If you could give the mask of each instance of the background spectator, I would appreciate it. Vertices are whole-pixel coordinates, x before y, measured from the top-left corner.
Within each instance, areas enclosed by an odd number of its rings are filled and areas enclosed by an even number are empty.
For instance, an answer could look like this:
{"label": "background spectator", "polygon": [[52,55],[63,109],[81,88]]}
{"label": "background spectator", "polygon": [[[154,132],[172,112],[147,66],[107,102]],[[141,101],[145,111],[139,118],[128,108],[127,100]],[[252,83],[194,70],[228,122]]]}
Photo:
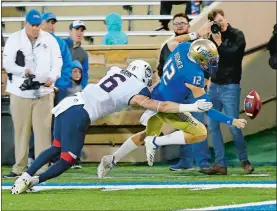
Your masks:
{"label": "background spectator", "polygon": [[208,0],[210,1],[202,1],[202,4],[203,8],[210,6],[214,1]]}
{"label": "background spectator", "polygon": [[81,63],[83,70],[82,75],[82,79],[81,84],[82,88],[85,88],[88,83],[88,74],[89,66],[88,59],[88,55],[86,51],[81,45],[81,41],[83,40],[84,36],[84,32],[86,28],[85,24],[81,21],[80,20],[76,20],[71,23],[69,27],[69,31],[70,37],[68,37],[65,41],[70,51],[72,60],[77,60]]}
{"label": "background spectator", "polygon": [[[45,31],[50,33],[57,41],[59,45],[63,61],[63,64],[61,73],[61,77],[57,79],[56,84],[55,82],[55,87],[59,88],[67,86],[71,81],[71,77],[70,79],[71,73],[71,63],[72,61],[70,52],[68,47],[64,40],[57,36],[55,34],[56,23],[58,22],[56,15],[51,12],[47,12],[43,14],[42,15],[42,20],[41,29]],[[55,105],[59,104],[55,101]]]}
{"label": "background spectator", "polygon": [[[235,118],[239,118],[240,92],[240,84],[242,69],[242,61],[246,44],[243,32],[233,27],[228,23],[226,18],[225,18],[223,10],[219,9],[214,9],[208,14],[208,18],[210,21],[214,21],[220,24],[220,32],[211,35],[211,39],[217,46],[219,54],[219,58],[218,71],[213,75],[211,75],[211,84],[208,91],[208,94],[213,104],[213,108],[220,111],[224,110],[227,115]],[[215,153],[215,163],[211,168],[213,174],[227,174],[227,159],[225,158],[224,143],[223,141],[219,123],[208,118],[208,126],[212,141]],[[229,126],[234,142],[238,157],[241,162],[242,167],[247,174],[252,173],[254,170],[249,161],[244,138],[242,130],[232,126]]]}
{"label": "background spectator", "polygon": [[200,11],[201,7],[200,9],[201,1],[193,0],[191,2],[191,14],[194,15],[199,15],[200,13]]}
{"label": "background spectator", "polygon": [[106,16],[106,18],[105,22],[108,32],[103,38],[102,43],[102,45],[119,45],[128,44],[128,38],[125,32],[122,31],[122,19],[119,13],[111,13]]}
{"label": "background spectator", "polygon": [[274,30],[273,29],[273,34],[269,41],[268,46],[269,54],[270,52],[269,64],[272,69],[276,69],[277,71],[277,52],[276,48],[277,44],[277,24],[275,24],[273,28]]}
{"label": "background spectator", "polygon": [[[7,178],[16,177],[22,173],[27,165],[28,157],[29,142],[31,134],[31,127],[34,131],[35,141],[35,154],[37,155],[42,151],[50,146],[51,140],[51,123],[52,117],[51,110],[53,107],[54,92],[53,87],[56,80],[60,75],[62,63],[61,53],[57,41],[50,34],[40,30],[41,18],[40,13],[36,10],[30,10],[26,15],[25,27],[21,30],[14,33],[9,37],[6,43],[3,54],[3,66],[10,76],[7,85],[6,91],[10,93],[10,108],[14,125],[15,157],[16,162],[13,167],[12,172],[2,177]],[[29,86],[32,74],[36,77],[32,81],[37,81],[36,86]]]}
{"label": "background spectator", "polygon": [[[185,13],[186,15],[191,14],[191,1],[161,1],[160,10],[160,15],[171,15],[172,5],[175,5],[186,4],[186,8]],[[170,19],[166,20],[162,20],[158,21],[162,24],[155,30],[158,31],[164,30],[169,31],[168,23],[170,22]]]}
{"label": "background spectator", "polygon": [[70,80],[71,78],[71,83],[66,87],[64,87],[60,88],[58,92],[56,93],[56,97],[57,97],[59,102],[66,97],[72,95],[77,92],[80,92],[82,89],[81,82],[83,69],[81,63],[77,60],[75,60],[71,62],[71,75]]}
{"label": "background spectator", "polygon": [[[72,60],[76,60],[80,62],[82,66],[82,77],[80,85],[84,88],[85,88],[88,83],[88,69],[89,71],[88,55],[86,51],[81,45],[81,41],[83,40],[84,36],[84,32],[86,28],[85,24],[81,21],[80,20],[76,20],[71,23],[69,27],[69,31],[70,37],[64,40],[67,44],[70,50],[72,58]],[[72,168],[77,169],[82,168],[81,165],[80,157],[78,157],[75,163],[72,167]],[[64,96],[63,92],[61,92],[57,94],[63,96]],[[58,97],[58,99],[62,99],[62,97]]]}
{"label": "background spectator", "polygon": [[[172,20],[173,20],[173,30],[175,34],[175,36],[177,36],[190,33],[189,32],[189,27],[190,29],[189,21],[190,21],[187,15],[183,13],[179,13],[175,15],[174,16]],[[170,54],[172,52],[168,49],[167,40],[164,45],[163,45],[161,49],[162,49],[160,54],[158,68],[157,66],[159,76],[161,77],[163,74],[163,67],[165,62],[167,58]]]}
{"label": "background spectator", "polygon": [[[42,30],[50,33],[57,41],[58,42],[62,57],[63,63],[61,74],[61,77],[56,80],[55,87],[56,87],[60,89],[64,87],[70,86],[71,80],[71,64],[72,60],[71,59],[71,55],[67,45],[64,40],[54,34],[57,20],[56,15],[50,12],[45,12],[47,13],[42,14],[42,21],[41,28]],[[28,166],[30,166],[35,158],[34,149],[34,139],[33,132],[30,141],[28,161]],[[61,99],[56,96],[55,95],[54,102],[54,107],[58,104]],[[53,127],[53,120],[52,122],[52,129]]]}

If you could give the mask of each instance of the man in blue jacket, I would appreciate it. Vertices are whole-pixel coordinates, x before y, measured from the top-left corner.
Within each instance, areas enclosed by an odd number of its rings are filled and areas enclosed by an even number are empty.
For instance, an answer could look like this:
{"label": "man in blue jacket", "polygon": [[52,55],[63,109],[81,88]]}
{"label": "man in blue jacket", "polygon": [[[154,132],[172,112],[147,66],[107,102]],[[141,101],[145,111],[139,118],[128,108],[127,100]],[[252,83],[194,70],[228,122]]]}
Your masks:
{"label": "man in blue jacket", "polygon": [[[41,29],[50,33],[55,37],[59,45],[62,56],[63,64],[61,73],[61,77],[56,81],[55,86],[58,88],[62,88],[68,86],[71,81],[71,63],[72,61],[70,52],[68,47],[64,40],[54,34],[57,20],[56,15],[50,12],[47,12],[42,15],[42,20]],[[55,106],[59,103],[55,101]]]}
{"label": "man in blue jacket", "polygon": [[70,37],[64,40],[66,43],[70,51],[72,58],[72,60],[78,60],[81,64],[83,68],[81,85],[83,89],[84,88],[85,88],[88,83],[88,74],[89,66],[88,59],[88,55],[86,51],[81,45],[81,41],[83,40],[84,36],[84,32],[86,28],[85,24],[81,21],[79,20],[75,20],[77,21],[73,21],[69,26],[69,29]]}
{"label": "man in blue jacket", "polygon": [[[76,60],[80,62],[82,66],[82,78],[80,84],[83,89],[87,86],[88,82],[88,73],[89,67],[88,58],[88,54],[85,49],[81,46],[81,41],[83,40],[84,36],[84,32],[86,28],[85,24],[81,21],[79,20],[75,20],[69,25],[69,29],[70,37],[64,40],[66,43],[70,51],[72,58],[73,61]],[[79,156],[76,160],[76,163],[71,168],[78,169],[82,168],[80,158]]]}

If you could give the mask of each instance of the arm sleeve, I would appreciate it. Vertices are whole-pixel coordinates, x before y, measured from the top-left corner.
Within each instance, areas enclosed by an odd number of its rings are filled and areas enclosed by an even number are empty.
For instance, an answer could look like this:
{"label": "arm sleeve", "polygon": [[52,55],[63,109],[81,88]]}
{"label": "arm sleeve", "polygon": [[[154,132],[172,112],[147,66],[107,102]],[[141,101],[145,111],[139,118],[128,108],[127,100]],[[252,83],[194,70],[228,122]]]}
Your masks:
{"label": "arm sleeve", "polygon": [[233,118],[226,115],[214,109],[210,109],[207,113],[206,111],[207,116],[213,120],[218,121],[218,122],[230,125],[232,125],[234,119]]}
{"label": "arm sleeve", "polygon": [[81,84],[82,88],[85,88],[87,86],[88,82],[88,72],[89,68],[88,55],[86,51],[86,57],[83,62],[82,65],[83,66],[82,79]]}
{"label": "arm sleeve", "polygon": [[3,57],[3,68],[9,73],[11,73],[20,77],[24,77],[25,69],[27,68],[18,66],[15,62],[16,58],[16,53],[18,49],[17,45],[17,37],[13,36],[11,36],[7,41],[4,48]]}
{"label": "arm sleeve", "polygon": [[[233,119],[233,118],[226,115],[214,109],[210,109],[210,110],[206,112],[207,116],[213,120],[218,121],[218,122],[230,125],[232,125]],[[210,102],[210,99],[206,93],[205,94],[197,98],[196,97],[196,102],[197,100],[206,99],[206,101]]]}
{"label": "arm sleeve", "polygon": [[150,98],[151,98],[151,94],[149,88],[148,87],[145,87],[137,94],[146,96]]}
{"label": "arm sleeve", "polygon": [[197,98],[195,98],[195,101],[199,100],[204,99],[208,102],[211,102],[209,96],[208,97],[207,93],[206,93],[201,96]]}

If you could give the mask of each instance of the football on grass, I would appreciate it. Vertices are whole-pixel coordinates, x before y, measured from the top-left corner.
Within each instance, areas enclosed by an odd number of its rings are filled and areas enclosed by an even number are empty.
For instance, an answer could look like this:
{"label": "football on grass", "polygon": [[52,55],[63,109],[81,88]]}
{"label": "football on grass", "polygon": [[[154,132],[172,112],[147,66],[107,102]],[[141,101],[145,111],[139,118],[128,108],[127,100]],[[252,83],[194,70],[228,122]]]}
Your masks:
{"label": "football on grass", "polygon": [[246,97],[244,101],[244,108],[246,115],[250,117],[250,119],[254,119],[259,113],[260,112],[262,107],[262,103],[261,99],[259,95],[255,90],[251,90],[249,94]]}

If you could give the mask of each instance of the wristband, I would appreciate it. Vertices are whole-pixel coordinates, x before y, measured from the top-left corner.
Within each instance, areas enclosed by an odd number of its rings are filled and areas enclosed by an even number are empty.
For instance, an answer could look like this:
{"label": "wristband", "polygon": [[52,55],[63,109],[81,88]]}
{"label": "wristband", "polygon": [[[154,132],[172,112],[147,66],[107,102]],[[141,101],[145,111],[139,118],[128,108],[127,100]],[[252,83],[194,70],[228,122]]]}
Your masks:
{"label": "wristband", "polygon": [[188,33],[188,34],[190,38],[190,40],[194,40],[198,38],[198,33],[196,32],[192,32]]}
{"label": "wristband", "polygon": [[179,104],[179,111],[180,113],[187,112],[197,112],[198,110],[197,105],[195,104]]}
{"label": "wristband", "polygon": [[159,111],[159,109],[161,102],[159,102],[157,108],[158,113]]}

